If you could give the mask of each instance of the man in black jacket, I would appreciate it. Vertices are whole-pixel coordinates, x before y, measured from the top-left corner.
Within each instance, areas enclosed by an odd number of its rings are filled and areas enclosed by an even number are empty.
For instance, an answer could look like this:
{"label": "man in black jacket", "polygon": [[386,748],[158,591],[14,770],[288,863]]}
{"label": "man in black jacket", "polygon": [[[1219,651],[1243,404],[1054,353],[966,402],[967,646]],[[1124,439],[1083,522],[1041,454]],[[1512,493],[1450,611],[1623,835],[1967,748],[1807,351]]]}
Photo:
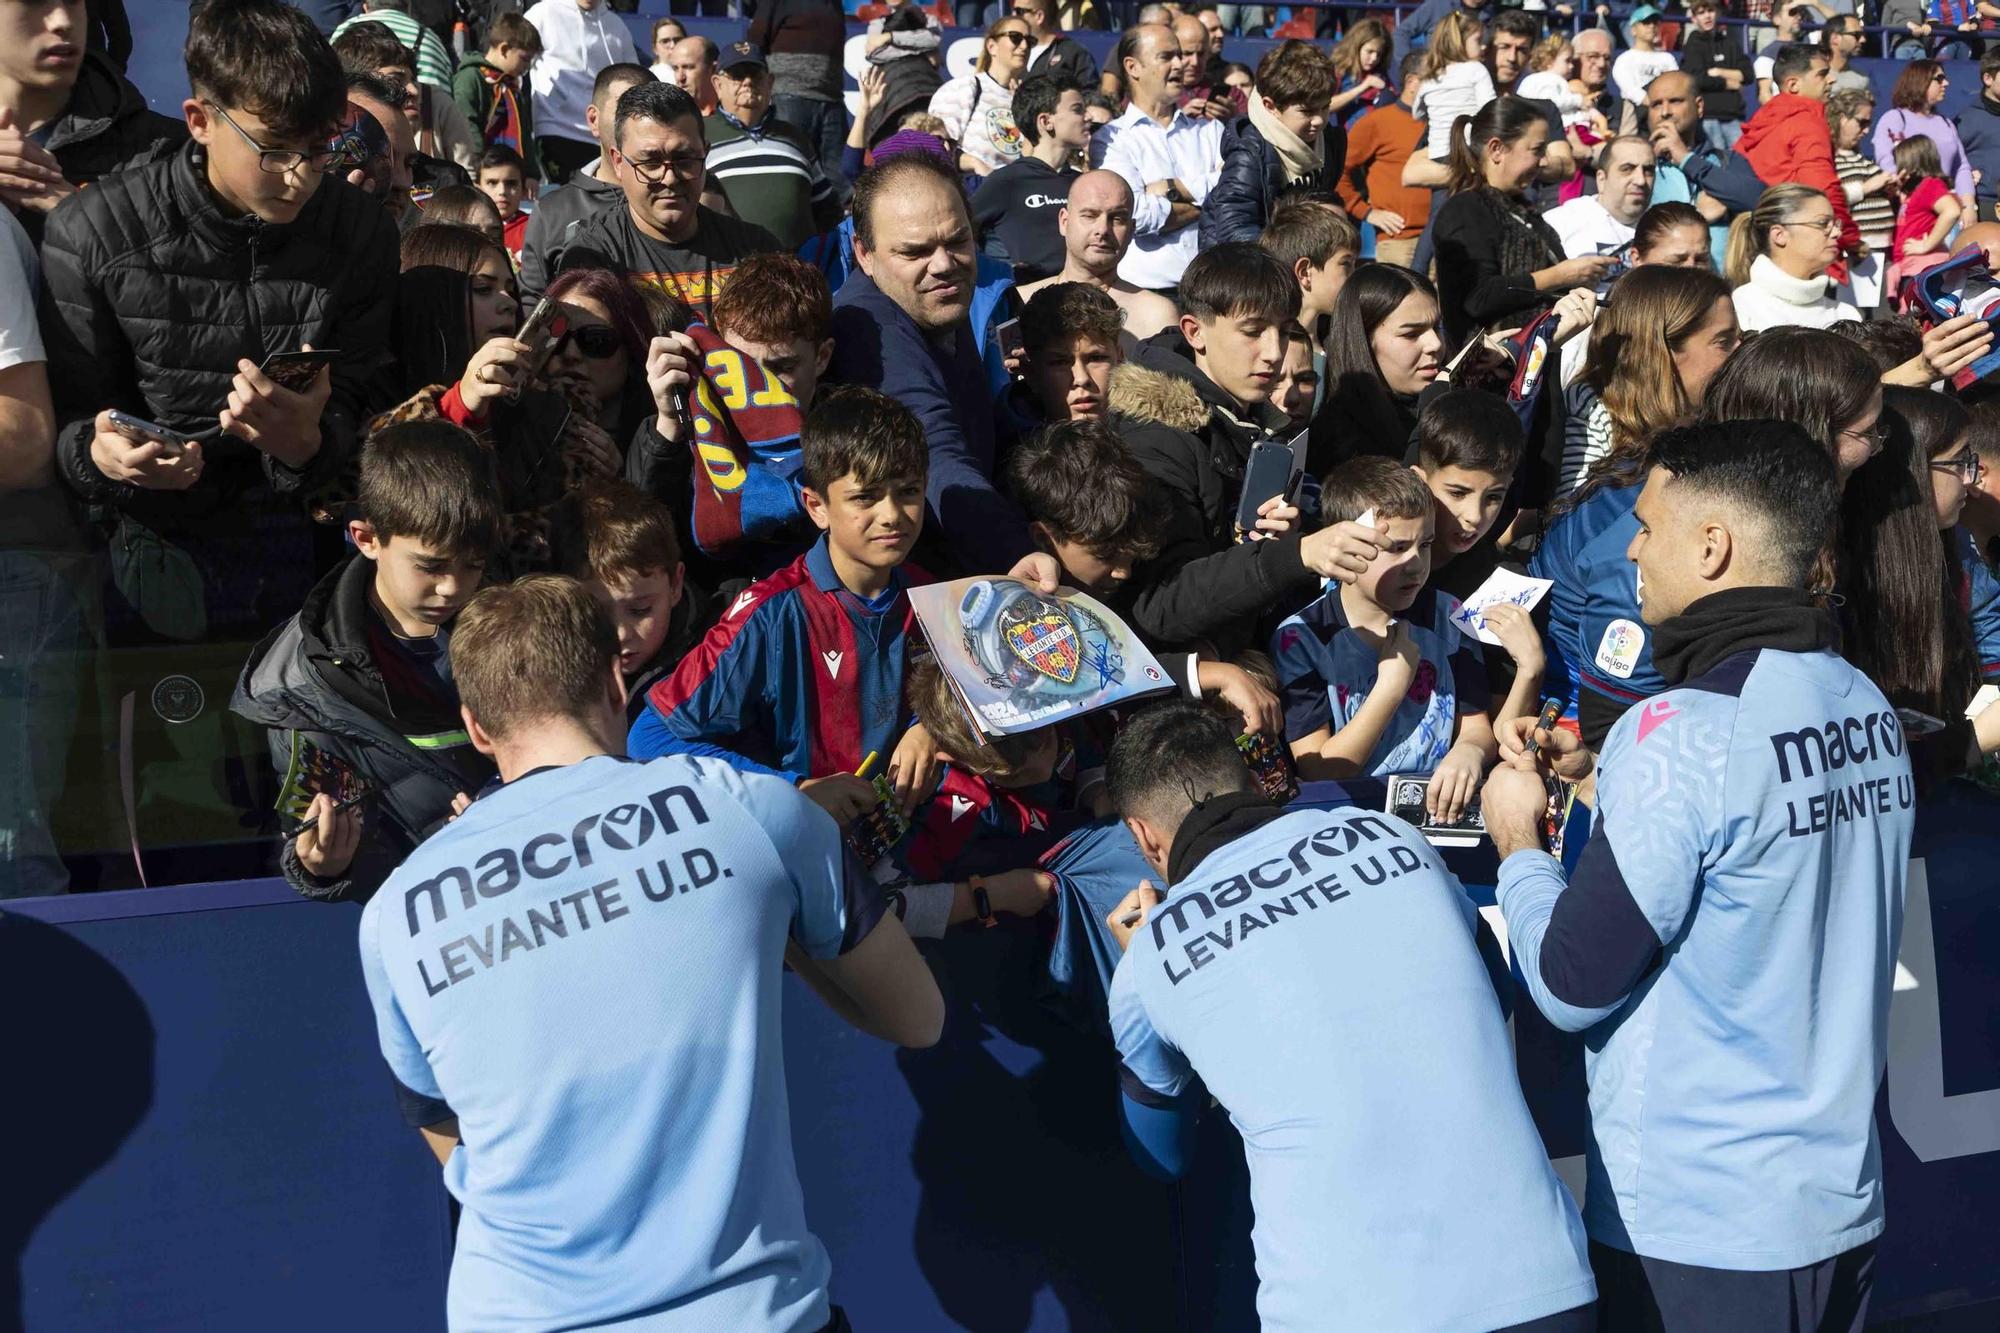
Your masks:
{"label": "man in black jacket", "polygon": [[1370,530],[1348,522],[1301,536],[1299,511],[1280,497],[1263,504],[1257,541],[1235,525],[1251,446],[1284,421],[1270,402],[1288,338],[1296,335],[1300,293],[1296,281],[1272,256],[1250,243],[1228,243],[1201,252],[1182,276],[1180,325],[1147,342],[1111,382],[1114,423],[1144,469],[1160,484],[1163,513],[1160,554],[1135,574],[1129,618],[1145,637],[1164,647],[1209,643],[1224,657],[1252,644],[1260,616],[1286,613],[1314,597],[1325,577],[1352,581],[1379,549]]}
{"label": "man in black jacket", "polygon": [[57,5],[0,5],[0,129],[0,177],[20,183],[0,185],[0,199],[15,212],[32,239],[38,241],[48,212],[77,189],[107,175],[167,156],[188,138],[185,125],[148,110],[143,96],[101,52],[86,48],[85,6],[78,0]]}
{"label": "man in black jacket", "polygon": [[637,64],[621,63],[608,66],[597,75],[586,118],[600,146],[601,157],[576,172],[562,187],[542,191],[524,234],[519,277],[524,297],[531,301],[539,296],[560,270],[563,252],[580,226],[599,213],[623,204],[623,193],[612,167],[614,110],[620,96],[635,85],[656,81],[651,71]]}
{"label": "man in black jacket", "polygon": [[[398,396],[390,347],[391,308],[398,269],[396,232],[380,203],[340,178],[324,145],[348,105],[340,63],[303,14],[276,0],[213,0],[194,20],[187,47],[192,96],[182,106],[194,141],[170,158],[104,179],[61,205],[49,218],[44,243],[43,325],[59,427],[57,458],[61,478],[125,534],[120,545],[166,543],[160,558],[198,570],[202,593],[172,609],[136,604],[133,587],[120,586],[146,623],[171,637],[198,638],[217,620],[257,614],[213,583],[225,566],[281,602],[288,577],[302,594],[310,569],[292,570],[283,558],[246,559],[266,538],[252,530],[259,515],[298,512],[300,500],[344,469],[365,418]],[[265,358],[309,346],[338,352],[333,363],[288,387],[261,372]],[[185,443],[112,426],[111,408],[196,439]]]}

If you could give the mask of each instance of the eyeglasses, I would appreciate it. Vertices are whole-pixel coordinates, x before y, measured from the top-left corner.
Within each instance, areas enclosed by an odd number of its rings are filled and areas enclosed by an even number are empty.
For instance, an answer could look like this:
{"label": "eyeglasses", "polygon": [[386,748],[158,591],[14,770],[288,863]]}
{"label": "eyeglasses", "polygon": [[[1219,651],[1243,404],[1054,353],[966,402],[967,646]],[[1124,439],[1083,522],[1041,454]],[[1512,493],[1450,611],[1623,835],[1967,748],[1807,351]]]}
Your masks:
{"label": "eyeglasses", "polygon": [[1969,452],[1958,458],[1932,460],[1928,465],[1932,470],[1947,473],[1955,473],[1966,485],[1975,484],[1984,472],[1983,463],[1977,452]]}
{"label": "eyeglasses", "polygon": [[701,156],[679,156],[670,158],[644,159],[625,158],[628,164],[641,181],[650,184],[662,183],[670,173],[684,182],[701,178],[705,169],[705,158]]}
{"label": "eyeglasses", "polygon": [[569,326],[553,341],[551,355],[560,355],[573,341],[584,357],[593,360],[605,360],[615,355],[624,344],[617,330],[608,326]]}
{"label": "eyeglasses", "polygon": [[1002,40],[1021,45],[1028,45],[1032,40],[1029,34],[1010,30],[995,34],[995,40]]}
{"label": "eyeglasses", "polygon": [[1839,437],[1852,439],[1867,446],[1871,456],[1879,452],[1884,447],[1889,432],[1886,426],[1878,424],[1868,430],[1844,429],[1839,432]]}
{"label": "eyeglasses", "polygon": [[249,145],[259,153],[260,170],[271,174],[284,175],[305,164],[311,172],[324,173],[341,154],[335,148],[323,148],[309,151],[267,148],[249,135],[224,109],[212,102],[202,103],[213,111]]}
{"label": "eyeglasses", "polygon": [[1840,228],[1838,218],[1830,214],[1823,219],[1794,219],[1780,224],[1788,227],[1821,230],[1831,235],[1838,235]]}

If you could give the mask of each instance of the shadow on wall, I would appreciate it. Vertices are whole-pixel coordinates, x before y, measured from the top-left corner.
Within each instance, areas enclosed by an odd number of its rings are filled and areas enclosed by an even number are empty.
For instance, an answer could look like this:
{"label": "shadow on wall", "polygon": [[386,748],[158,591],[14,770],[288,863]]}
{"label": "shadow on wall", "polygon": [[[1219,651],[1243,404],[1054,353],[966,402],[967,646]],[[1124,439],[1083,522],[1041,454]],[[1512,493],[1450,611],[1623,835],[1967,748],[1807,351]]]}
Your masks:
{"label": "shadow on wall", "polygon": [[151,1108],[154,1092],[155,1029],[139,996],[110,963],[66,931],[26,916],[0,912],[0,1009],[9,1019],[0,1054],[7,1092],[0,1096],[0,1148],[6,1155],[5,1183],[0,1188],[0,1331],[24,1328],[21,1261],[33,1233],[57,1206],[110,1160]]}

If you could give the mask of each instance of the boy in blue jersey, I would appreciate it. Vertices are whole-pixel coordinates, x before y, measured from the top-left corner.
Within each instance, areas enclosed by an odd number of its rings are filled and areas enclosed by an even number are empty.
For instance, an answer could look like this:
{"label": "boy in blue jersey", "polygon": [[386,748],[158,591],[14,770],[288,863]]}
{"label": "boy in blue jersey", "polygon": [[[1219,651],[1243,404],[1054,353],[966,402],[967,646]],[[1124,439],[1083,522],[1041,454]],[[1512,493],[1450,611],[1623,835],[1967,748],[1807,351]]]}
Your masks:
{"label": "boy in blue jersey", "polygon": [[1358,809],[1277,808],[1257,791],[1226,724],[1203,705],[1175,701],[1136,714],[1113,747],[1107,773],[1113,801],[1146,861],[1169,887],[1164,899],[1144,883],[1113,910],[1108,923],[1127,945],[1111,980],[1111,1024],[1121,1059],[1128,1141],[1143,1166],[1177,1176],[1197,1112],[1214,1096],[1242,1136],[1251,1178],[1260,1324],[1267,1330],[1342,1328],[1487,1333],[1494,1329],[1593,1330],[1595,1297],[1581,1224],[1520,1095],[1510,1039],[1495,987],[1508,984],[1504,970],[1481,960],[1473,903],[1424,839],[1394,818]]}
{"label": "boy in blue jersey", "polygon": [[[747,772],[786,775],[844,825],[874,805],[874,788],[855,774],[868,755],[889,755],[887,773],[907,805],[935,783],[935,745],[910,719],[903,697],[904,658],[916,626],[904,590],[929,576],[904,564],[923,526],[929,453],[921,425],[907,408],[873,389],[847,388],[824,394],[802,430],[800,471],[805,511],[823,535],[805,555],[732,599],[716,626],[671,676],[654,687],[629,739],[635,758],[685,752],[719,758]],[[1056,583],[1054,559],[1036,553],[1009,571],[1050,592]]]}
{"label": "boy in blue jersey", "polygon": [[1431,814],[1449,823],[1462,815],[1495,751],[1482,658],[1449,618],[1458,603],[1426,586],[1431,568],[1434,500],[1421,475],[1393,460],[1361,456],[1329,473],[1322,492],[1323,512],[1330,523],[1371,518],[1382,548],[1355,582],[1338,585],[1279,626],[1271,645],[1286,710],[1286,734],[1302,780],[1411,772],[1435,774],[1428,796]]}
{"label": "boy in blue jersey", "polygon": [[935,982],[824,814],[786,783],[685,756],[640,765],[623,759],[624,689],[614,628],[591,594],[566,577],[536,576],[484,591],[462,614],[450,649],[467,731],[503,782],[417,850],[360,915],[359,953],[384,1055],[411,1100],[446,1105],[454,1118],[432,1127],[447,1186],[462,1205],[446,1307],[451,1329],[606,1327],[799,1333],[847,1326],[828,1300],[829,1258],[806,1224],[790,1139],[778,1000],[786,960],[860,1028],[908,1047],[934,1043],[944,1014]]}
{"label": "boy in blue jersey", "polygon": [[1899,717],[1873,683],[1833,652],[1835,625],[1806,589],[1839,509],[1835,466],[1824,448],[1789,423],[1731,422],[1672,430],[1655,439],[1629,553],[1641,576],[1655,662],[1669,688],[1619,719],[1596,761],[1573,735],[1537,732],[1540,754],[1569,779],[1595,778],[1596,829],[1570,877],[1540,847],[1547,790],[1523,747],[1532,719],[1511,728],[1509,762],[1486,785],[1484,819],[1503,860],[1497,890],[1518,966],[1539,1008],[1561,1028],[1592,1031],[1585,1048],[1592,1120],[1585,1215],[1608,1329],[1858,1330],[1864,1325],[1883,1207],[1875,1115],[1913,825],[1914,781]]}

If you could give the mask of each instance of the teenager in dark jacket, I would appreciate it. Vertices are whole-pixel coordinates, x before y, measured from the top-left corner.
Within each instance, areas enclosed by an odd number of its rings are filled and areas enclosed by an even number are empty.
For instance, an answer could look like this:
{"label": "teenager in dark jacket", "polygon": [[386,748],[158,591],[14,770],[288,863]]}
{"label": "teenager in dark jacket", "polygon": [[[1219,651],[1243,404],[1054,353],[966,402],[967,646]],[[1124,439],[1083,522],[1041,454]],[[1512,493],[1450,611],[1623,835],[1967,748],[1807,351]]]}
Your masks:
{"label": "teenager in dark jacket", "polygon": [[1755,75],[1738,31],[1719,25],[1720,0],[1693,0],[1689,7],[1691,22],[1681,33],[1680,67],[1693,77],[1702,103],[1702,127],[1713,148],[1727,152],[1741,135],[1746,108],[1743,89],[1755,87]]}
{"label": "teenager in dark jacket", "polygon": [[1298,193],[1331,194],[1345,158],[1346,131],[1328,121],[1327,107],[1337,81],[1330,59],[1310,43],[1289,40],[1268,53],[1260,63],[1248,115],[1231,121],[1224,134],[1221,171],[1202,208],[1199,239],[1203,248],[1230,241],[1254,241],[1282,197]]}
{"label": "teenager in dark jacket", "polygon": [[1134,575],[1128,620],[1162,648],[1208,642],[1223,657],[1252,644],[1260,616],[1294,609],[1314,597],[1324,577],[1352,578],[1375,548],[1353,524],[1301,535],[1298,511],[1277,498],[1264,507],[1257,527],[1269,540],[1246,540],[1235,524],[1251,447],[1284,421],[1269,400],[1288,338],[1296,335],[1300,288],[1278,261],[1254,245],[1235,243],[1205,249],[1188,267],[1180,288],[1182,323],[1148,341],[1111,379],[1113,425],[1160,489],[1160,544],[1158,554]]}
{"label": "teenager in dark jacket", "polygon": [[447,651],[451,621],[478,589],[500,528],[500,501],[489,452],[464,431],[440,421],[396,423],[372,436],[362,469],[359,518],[348,527],[359,553],[316,585],[296,615],[256,645],[238,679],[230,710],[266,729],[271,758],[283,785],[277,803],[283,833],[314,820],[314,827],[285,837],[280,858],[283,875],[304,897],[364,901],[411,851],[495,776],[491,761],[475,750],[462,724]]}
{"label": "teenager in dark jacket", "polygon": [[11,128],[0,132],[0,144],[9,139],[23,163],[49,172],[41,190],[0,189],[0,196],[14,209],[31,239],[39,242],[48,212],[65,198],[101,177],[167,156],[188,139],[186,125],[148,110],[145,98],[104,54],[93,48],[64,58],[59,49],[79,44],[82,35],[68,24],[75,6],[44,7],[29,31],[0,31],[0,109],[11,117]]}

